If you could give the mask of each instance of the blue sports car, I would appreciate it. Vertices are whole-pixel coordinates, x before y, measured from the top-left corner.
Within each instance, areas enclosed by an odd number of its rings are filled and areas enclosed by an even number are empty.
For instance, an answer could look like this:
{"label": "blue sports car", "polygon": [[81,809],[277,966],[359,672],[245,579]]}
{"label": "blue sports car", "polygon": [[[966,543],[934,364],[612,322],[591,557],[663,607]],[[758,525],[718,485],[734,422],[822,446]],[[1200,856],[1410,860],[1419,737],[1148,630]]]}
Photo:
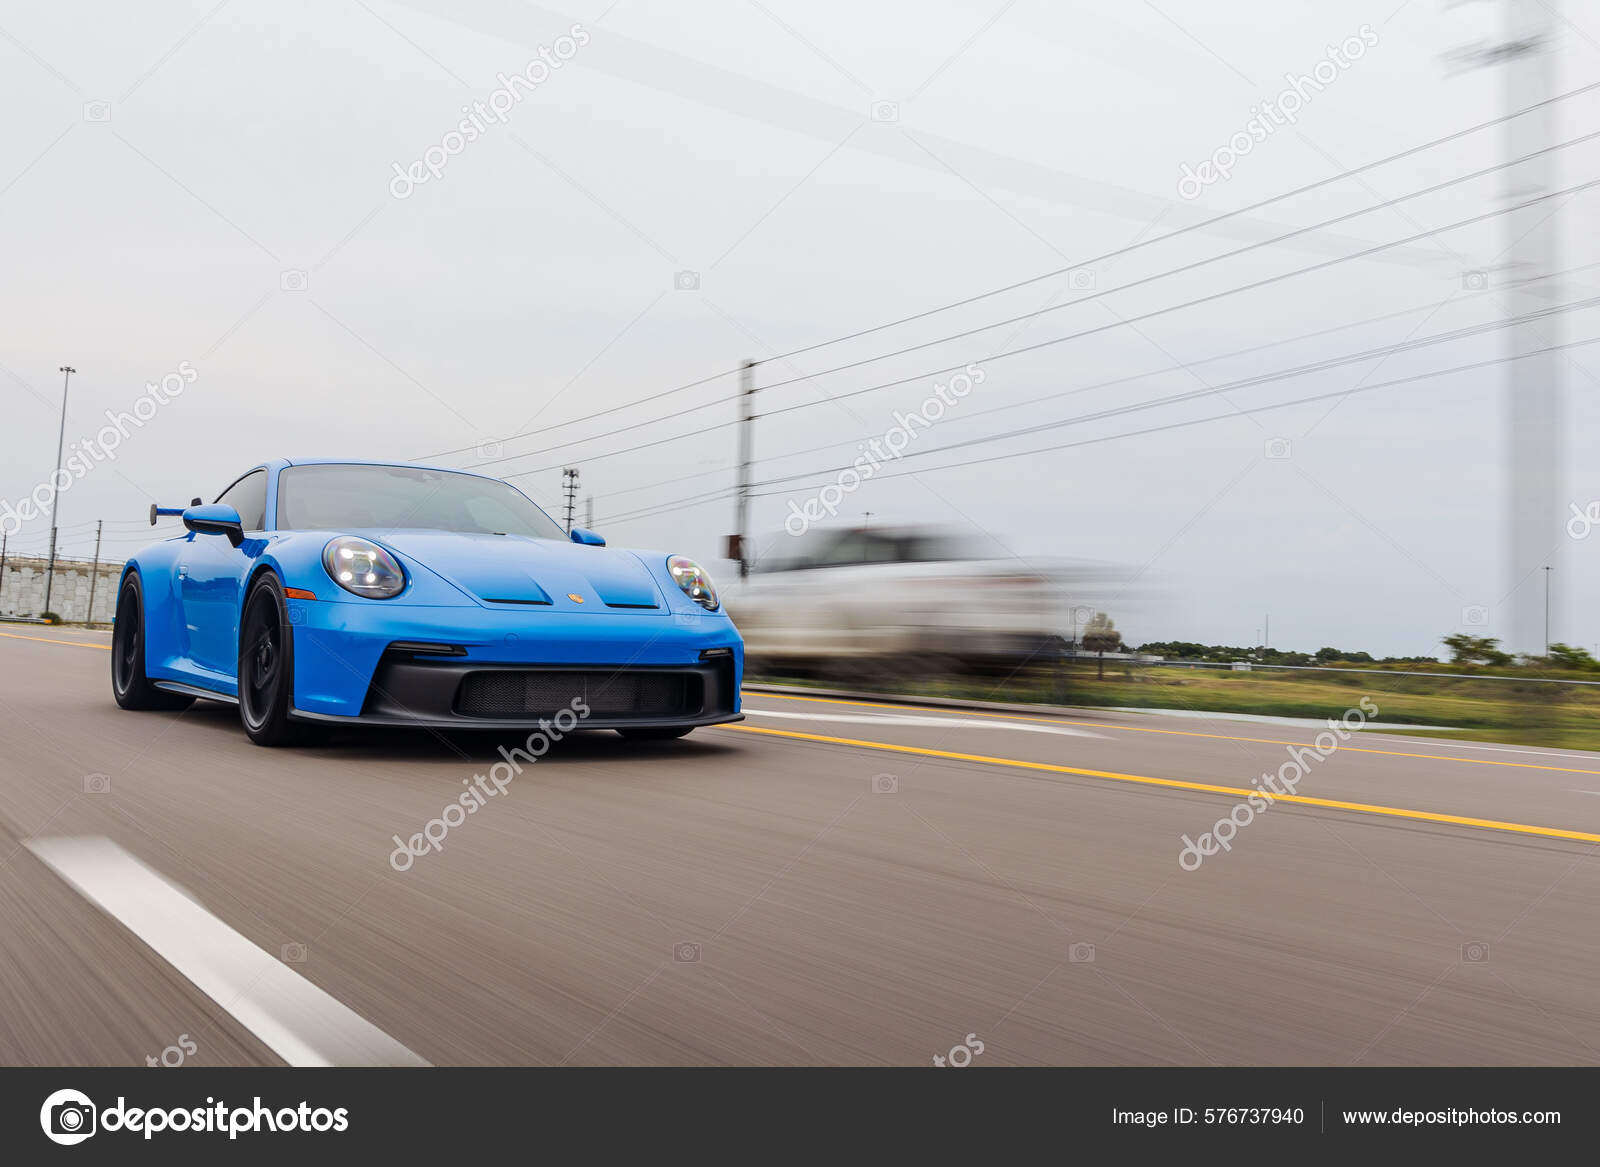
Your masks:
{"label": "blue sports car", "polygon": [[249,739],[266,746],[292,743],[320,724],[461,728],[531,728],[570,708],[583,712],[582,726],[643,739],[679,738],[698,726],[738,720],[744,645],[704,569],[684,556],[606,548],[603,538],[580,528],[569,533],[511,484],[466,472],[409,465],[327,460],[276,460],[251,469],[208,505],[151,509],[151,520],[180,513],[187,533],[149,546],[126,563],[119,587],[111,655],[114,699],[125,709],[180,709],[199,697],[237,703]]}

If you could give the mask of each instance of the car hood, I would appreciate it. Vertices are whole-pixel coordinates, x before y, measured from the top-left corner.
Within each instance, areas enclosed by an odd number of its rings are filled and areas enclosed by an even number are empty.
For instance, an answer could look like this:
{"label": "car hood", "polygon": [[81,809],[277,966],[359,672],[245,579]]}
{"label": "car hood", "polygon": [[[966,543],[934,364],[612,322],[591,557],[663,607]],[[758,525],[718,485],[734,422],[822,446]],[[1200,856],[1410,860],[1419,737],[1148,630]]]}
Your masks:
{"label": "car hood", "polygon": [[571,611],[604,611],[608,609],[664,610],[666,606],[651,572],[637,556],[625,550],[518,536],[421,530],[370,532],[364,534],[425,567],[480,601],[544,605]]}

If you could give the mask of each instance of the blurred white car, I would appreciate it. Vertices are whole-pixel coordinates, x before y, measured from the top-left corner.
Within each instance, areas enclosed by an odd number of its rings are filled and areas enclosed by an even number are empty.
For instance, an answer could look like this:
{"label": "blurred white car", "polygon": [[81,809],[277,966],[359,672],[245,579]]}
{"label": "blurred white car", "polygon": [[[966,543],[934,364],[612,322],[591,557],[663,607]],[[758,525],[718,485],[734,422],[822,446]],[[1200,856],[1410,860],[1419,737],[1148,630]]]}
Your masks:
{"label": "blurred white car", "polygon": [[815,667],[844,663],[875,665],[926,662],[945,668],[1014,665],[1031,656],[1048,660],[1044,650],[1060,644],[1062,581],[1054,570],[1002,555],[996,542],[931,528],[871,527],[811,531],[797,538],[783,537],[773,551],[753,565],[749,580],[723,589],[724,602],[745,639],[747,660],[756,668]]}

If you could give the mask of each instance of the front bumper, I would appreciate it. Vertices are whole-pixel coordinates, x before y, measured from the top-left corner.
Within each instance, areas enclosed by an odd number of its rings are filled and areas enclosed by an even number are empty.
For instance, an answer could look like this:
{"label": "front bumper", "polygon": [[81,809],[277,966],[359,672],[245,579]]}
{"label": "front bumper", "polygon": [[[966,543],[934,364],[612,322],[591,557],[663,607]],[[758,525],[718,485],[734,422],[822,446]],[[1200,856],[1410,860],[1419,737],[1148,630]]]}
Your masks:
{"label": "front bumper", "polygon": [[[294,716],[301,719],[379,725],[498,729],[532,727],[549,720],[549,711],[531,706],[523,712],[503,708],[483,717],[481,703],[462,702],[469,678],[486,674],[534,673],[598,697],[582,728],[681,727],[739,720],[739,689],[743,667],[743,644],[730,619],[720,612],[596,612],[573,615],[547,611],[504,611],[470,606],[424,607],[375,602],[288,601],[294,647]],[[628,709],[616,694],[630,683],[640,692],[673,692],[677,699]]]}

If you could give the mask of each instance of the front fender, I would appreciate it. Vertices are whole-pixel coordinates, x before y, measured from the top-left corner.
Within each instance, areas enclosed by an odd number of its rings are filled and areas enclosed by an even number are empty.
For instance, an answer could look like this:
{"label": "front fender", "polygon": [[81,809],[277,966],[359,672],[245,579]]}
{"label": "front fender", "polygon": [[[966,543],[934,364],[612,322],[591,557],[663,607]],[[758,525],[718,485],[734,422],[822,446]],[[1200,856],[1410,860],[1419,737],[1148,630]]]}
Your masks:
{"label": "front fender", "polygon": [[153,678],[173,675],[174,662],[188,655],[187,632],[176,590],[175,567],[187,536],[178,537],[155,543],[141,550],[126,562],[118,582],[118,596],[128,576],[136,574],[139,578],[143,605],[145,666],[146,675]]}
{"label": "front fender", "polygon": [[407,587],[393,599],[379,600],[355,595],[343,589],[329,577],[322,563],[322,553],[328,542],[342,533],[332,531],[290,531],[270,533],[258,562],[275,570],[284,586],[313,593],[317,602],[369,605],[402,604],[408,606],[449,607],[475,606],[474,601],[447,580],[416,560],[385,546],[401,563],[407,575]]}

